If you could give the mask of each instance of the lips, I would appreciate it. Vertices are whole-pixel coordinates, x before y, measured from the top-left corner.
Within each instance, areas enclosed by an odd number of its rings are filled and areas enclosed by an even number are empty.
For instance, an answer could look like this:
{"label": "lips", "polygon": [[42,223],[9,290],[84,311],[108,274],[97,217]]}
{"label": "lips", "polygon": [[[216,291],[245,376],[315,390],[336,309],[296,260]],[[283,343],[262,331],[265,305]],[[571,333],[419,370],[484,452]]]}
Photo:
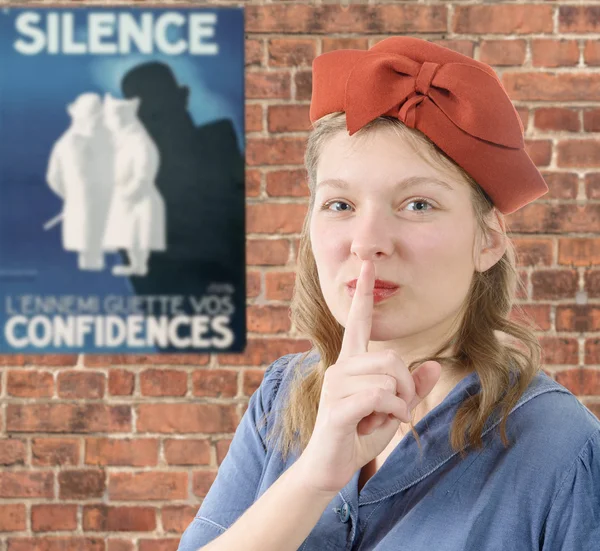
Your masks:
{"label": "lips", "polygon": [[[389,290],[397,289],[399,286],[393,282],[384,280],[376,279],[374,285],[374,289],[391,289]],[[353,279],[347,283],[348,288],[356,289],[357,279]]]}

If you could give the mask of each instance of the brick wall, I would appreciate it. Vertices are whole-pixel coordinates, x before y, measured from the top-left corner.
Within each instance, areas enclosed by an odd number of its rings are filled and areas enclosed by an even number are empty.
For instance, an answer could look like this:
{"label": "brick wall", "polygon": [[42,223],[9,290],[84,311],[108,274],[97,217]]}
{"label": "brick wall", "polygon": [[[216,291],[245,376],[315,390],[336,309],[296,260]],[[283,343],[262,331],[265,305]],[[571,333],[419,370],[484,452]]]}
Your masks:
{"label": "brick wall", "polygon": [[546,370],[580,397],[589,408],[600,416],[600,41],[600,5],[553,1],[517,2],[463,1],[345,2],[343,7],[330,2],[291,3],[275,0],[271,2],[246,1],[247,121],[247,258],[249,346],[243,355],[153,356],[0,356],[0,551],[168,551],[176,549],[179,535],[191,520],[211,484],[249,398],[260,383],[265,367],[282,354],[306,350],[309,344],[294,332],[288,317],[298,239],[306,207],[307,191],[301,163],[308,124],[312,58],[321,52],[340,47],[365,48],[391,34],[410,34],[434,40],[493,65],[515,102],[526,127],[527,148],[548,181],[550,193],[507,219],[521,257],[520,272],[527,285],[527,295],[518,297],[539,326]]}

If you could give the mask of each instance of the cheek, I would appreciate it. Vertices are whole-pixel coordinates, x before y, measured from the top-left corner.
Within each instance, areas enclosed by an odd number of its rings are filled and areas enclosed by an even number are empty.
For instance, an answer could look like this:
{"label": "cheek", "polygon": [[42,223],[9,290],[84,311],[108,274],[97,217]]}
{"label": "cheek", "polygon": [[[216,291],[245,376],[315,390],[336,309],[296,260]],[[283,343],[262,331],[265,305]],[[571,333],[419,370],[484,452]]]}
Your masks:
{"label": "cheek", "polygon": [[344,258],[349,252],[349,242],[343,231],[338,227],[333,227],[321,221],[312,221],[310,228],[310,237],[314,256],[318,266],[333,266]]}

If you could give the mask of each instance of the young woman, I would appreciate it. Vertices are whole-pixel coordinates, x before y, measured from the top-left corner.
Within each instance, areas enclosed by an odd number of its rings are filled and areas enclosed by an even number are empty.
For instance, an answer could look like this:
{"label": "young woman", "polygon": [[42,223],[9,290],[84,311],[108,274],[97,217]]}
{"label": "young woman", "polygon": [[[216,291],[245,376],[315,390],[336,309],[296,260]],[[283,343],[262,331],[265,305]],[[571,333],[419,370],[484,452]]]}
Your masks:
{"label": "young woman", "polygon": [[269,367],[259,388],[253,395],[215,481],[180,542],[179,551],[226,551],[432,550],[441,551],[490,550],[590,551],[600,549],[600,422],[576,397],[541,371],[541,349],[532,330],[510,319],[518,280],[514,248],[508,239],[503,216],[542,196],[548,188],[523,147],[523,126],[492,67],[422,39],[398,37],[384,40],[367,51],[339,50],[321,55],[313,61],[312,130],[305,153],[311,196],[301,241],[292,313],[296,327],[313,341],[312,351],[280,357]]}

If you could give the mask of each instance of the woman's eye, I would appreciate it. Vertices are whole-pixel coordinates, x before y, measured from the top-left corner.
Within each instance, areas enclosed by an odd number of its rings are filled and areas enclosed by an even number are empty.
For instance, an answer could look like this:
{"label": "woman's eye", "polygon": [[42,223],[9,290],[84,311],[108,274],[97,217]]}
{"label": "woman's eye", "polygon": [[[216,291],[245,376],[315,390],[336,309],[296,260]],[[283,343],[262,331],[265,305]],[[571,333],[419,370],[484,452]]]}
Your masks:
{"label": "woman's eye", "polygon": [[[348,207],[349,207],[349,204],[343,201],[336,200],[334,201],[330,201],[324,204],[322,208],[324,210],[330,210],[330,206],[333,205],[344,205]],[[333,209],[335,213],[336,212],[343,212],[349,210],[345,208],[339,210]]]}
{"label": "woman's eye", "polygon": [[[343,212],[347,211],[351,208],[349,204],[343,201],[338,200],[334,200],[325,203],[322,207],[322,210],[331,210],[334,212]],[[407,205],[412,205],[410,204],[419,205],[412,211],[419,213],[424,213],[435,208],[431,202],[425,199],[418,198],[409,202]],[[339,205],[343,208],[336,208],[330,209],[334,205]],[[430,207],[429,209],[421,205],[426,205]]]}
{"label": "woman's eye", "polygon": [[[434,208],[432,204],[428,201],[424,199],[414,199],[408,203],[408,205],[412,204],[419,205],[427,205],[432,208],[428,210],[430,210]],[[427,209],[421,208],[417,208],[419,209],[414,210],[414,212],[427,212]]]}

